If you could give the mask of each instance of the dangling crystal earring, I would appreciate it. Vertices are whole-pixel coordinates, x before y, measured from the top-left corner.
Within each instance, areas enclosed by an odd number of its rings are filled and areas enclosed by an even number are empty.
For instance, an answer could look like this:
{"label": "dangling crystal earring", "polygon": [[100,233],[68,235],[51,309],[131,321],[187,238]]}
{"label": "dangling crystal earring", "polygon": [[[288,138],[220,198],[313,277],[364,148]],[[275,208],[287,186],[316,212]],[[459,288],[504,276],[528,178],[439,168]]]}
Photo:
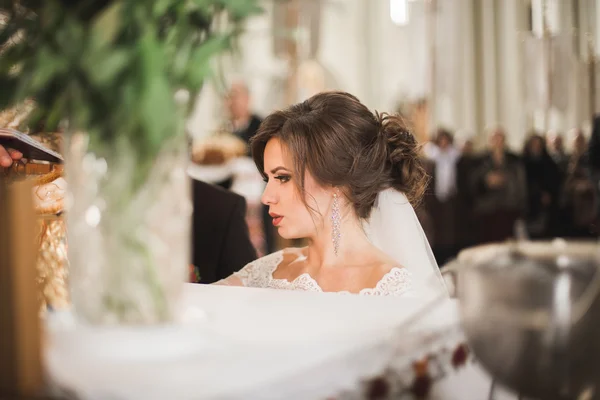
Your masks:
{"label": "dangling crystal earring", "polygon": [[334,252],[336,256],[338,255],[340,240],[341,236],[340,225],[341,216],[339,202],[338,198],[337,193],[334,193],[333,198],[331,219],[332,223],[332,240],[334,248]]}

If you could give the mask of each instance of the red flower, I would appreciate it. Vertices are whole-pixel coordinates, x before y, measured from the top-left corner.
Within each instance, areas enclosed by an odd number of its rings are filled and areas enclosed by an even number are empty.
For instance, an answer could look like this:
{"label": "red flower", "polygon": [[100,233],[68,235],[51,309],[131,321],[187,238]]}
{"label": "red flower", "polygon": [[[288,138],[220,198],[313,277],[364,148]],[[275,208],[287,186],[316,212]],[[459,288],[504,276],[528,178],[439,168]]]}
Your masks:
{"label": "red flower", "polygon": [[383,399],[389,394],[390,390],[390,386],[386,379],[382,377],[378,377],[371,380],[368,384],[367,395],[367,399],[372,400]]}
{"label": "red flower", "polygon": [[466,363],[469,352],[469,351],[468,347],[464,344],[460,344],[454,351],[452,357],[452,365],[456,368],[465,364]]}
{"label": "red flower", "polygon": [[423,399],[427,397],[431,388],[432,384],[432,379],[427,375],[423,375],[425,376],[416,377],[411,387],[411,391],[415,397],[419,399]]}
{"label": "red flower", "polygon": [[432,380],[429,374],[428,367],[428,358],[425,358],[419,361],[418,361],[413,364],[413,368],[415,373],[415,379],[411,387],[411,391],[417,398],[421,399],[426,398],[431,388],[432,384]]}
{"label": "red flower", "polygon": [[188,278],[190,283],[199,283],[200,281],[200,276],[196,267],[192,264],[190,264],[189,267],[189,276]]}

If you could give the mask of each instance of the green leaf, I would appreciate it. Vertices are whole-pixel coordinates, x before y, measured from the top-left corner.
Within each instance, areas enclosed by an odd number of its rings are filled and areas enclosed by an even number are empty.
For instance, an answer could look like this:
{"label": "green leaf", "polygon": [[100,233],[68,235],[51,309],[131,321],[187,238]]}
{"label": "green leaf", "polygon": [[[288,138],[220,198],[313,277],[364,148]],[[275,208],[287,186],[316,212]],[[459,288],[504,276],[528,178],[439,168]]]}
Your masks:
{"label": "green leaf", "polygon": [[183,44],[178,48],[172,61],[172,69],[174,77],[179,77],[183,75],[189,62],[192,52],[193,41],[191,37],[186,39]]}
{"label": "green leaf", "polygon": [[2,46],[6,44],[16,33],[19,27],[14,23],[8,22],[0,32],[0,46]]}
{"label": "green leaf", "polygon": [[256,1],[238,0],[221,0],[224,6],[233,18],[237,20],[262,13],[263,9],[258,5]]}
{"label": "green leaf", "polygon": [[85,51],[94,47],[91,43],[87,42],[89,39],[84,26],[80,25],[73,21],[67,19],[64,21],[57,21],[60,25],[55,26],[56,32],[54,33],[51,41],[47,39],[52,46],[59,46],[58,58],[66,62],[77,62],[85,52]]}
{"label": "green leaf", "polygon": [[141,84],[140,115],[148,136],[148,143],[152,152],[156,151],[166,136],[173,133],[174,119],[175,110],[173,97],[173,93],[170,89],[169,83],[166,75],[160,47],[153,36],[147,34],[142,40],[139,46],[142,64]]}
{"label": "green leaf", "polygon": [[[74,129],[81,129],[90,133],[98,147],[109,151],[119,143],[128,143],[137,150],[135,178],[141,183],[157,152],[167,143],[169,138],[181,132],[183,123],[182,108],[176,106],[173,96],[176,89],[182,88],[190,91],[192,99],[212,72],[212,63],[219,54],[231,50],[232,38],[239,34],[242,20],[260,10],[257,0],[146,0],[142,1],[110,0],[93,19],[87,21],[68,8],[73,2],[49,0],[21,0],[18,5],[27,11],[26,18],[12,19],[8,27],[0,28],[0,43],[17,30],[23,31],[27,39],[5,51],[0,60],[0,108],[10,107],[28,97],[35,97],[41,112],[46,120],[69,118]],[[229,23],[222,24],[227,13],[231,17]],[[214,28],[222,30],[217,35],[210,30]],[[15,73],[15,66],[21,67]]]}
{"label": "green leaf", "polygon": [[173,5],[173,1],[169,0],[156,0],[154,3],[153,10],[153,14],[155,17],[159,17],[165,14]]}
{"label": "green leaf", "polygon": [[111,81],[127,67],[131,59],[131,55],[128,50],[120,49],[115,51],[100,54],[96,57],[88,57],[83,60],[83,64],[91,81],[95,84],[99,86],[109,85]]}
{"label": "green leaf", "polygon": [[0,76],[0,86],[3,90],[0,90],[0,109],[4,109],[8,108],[17,103],[23,99],[17,99],[16,96],[18,88],[18,80],[14,78],[6,76]]}
{"label": "green leaf", "polygon": [[121,24],[122,2],[116,1],[102,12],[93,23],[91,31],[92,37],[98,46],[102,47],[114,42],[115,39],[121,28]]}
{"label": "green leaf", "polygon": [[193,51],[188,68],[188,73],[187,75],[189,84],[195,87],[199,87],[210,74],[210,62],[214,56],[230,47],[230,35],[215,35],[207,40],[201,45]]}
{"label": "green leaf", "polygon": [[41,48],[38,52],[35,58],[37,66],[36,70],[32,73],[32,78],[28,83],[29,91],[34,92],[40,90],[49,83],[51,79],[57,74],[64,72],[65,68],[65,61],[57,57],[45,48]]}
{"label": "green leaf", "polygon": [[23,65],[25,61],[23,58],[23,53],[27,51],[27,47],[25,43],[22,43],[9,47],[0,57],[0,74],[4,74],[8,75],[12,73],[16,65]]}
{"label": "green leaf", "polygon": [[55,126],[64,118],[67,113],[67,109],[69,97],[67,92],[61,92],[56,99],[56,100],[49,111],[46,116],[46,123],[51,126]]}

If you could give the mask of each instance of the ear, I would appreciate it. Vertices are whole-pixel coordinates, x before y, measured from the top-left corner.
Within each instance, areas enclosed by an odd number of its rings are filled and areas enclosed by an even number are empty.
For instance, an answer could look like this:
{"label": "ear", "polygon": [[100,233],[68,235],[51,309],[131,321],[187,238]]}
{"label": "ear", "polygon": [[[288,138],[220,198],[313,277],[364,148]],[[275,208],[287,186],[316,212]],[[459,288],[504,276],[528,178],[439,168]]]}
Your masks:
{"label": "ear", "polygon": [[331,187],[327,189],[327,191],[329,194],[332,200],[332,202],[335,197],[338,201],[343,201],[344,199],[344,197],[342,191],[338,188],[340,187],[331,186]]}
{"label": "ear", "polygon": [[346,194],[345,190],[341,187],[337,186],[338,187],[331,187],[330,192],[331,200],[337,199],[338,203],[342,210],[346,210],[350,203]]}

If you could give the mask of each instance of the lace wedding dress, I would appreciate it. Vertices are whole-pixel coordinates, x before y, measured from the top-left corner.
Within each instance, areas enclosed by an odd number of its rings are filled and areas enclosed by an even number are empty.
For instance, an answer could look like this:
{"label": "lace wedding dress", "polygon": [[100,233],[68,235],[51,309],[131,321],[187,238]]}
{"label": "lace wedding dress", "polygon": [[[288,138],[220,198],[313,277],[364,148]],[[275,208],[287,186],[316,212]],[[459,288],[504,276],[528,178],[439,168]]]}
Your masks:
{"label": "lace wedding dress", "polygon": [[[319,285],[307,272],[300,275],[292,281],[284,279],[278,279],[273,277],[274,272],[283,260],[283,250],[281,250],[258,259],[248,264],[242,269],[231,276],[216,283],[219,285],[230,285],[265,288],[302,291],[323,292],[322,288]],[[413,293],[411,275],[409,271],[404,268],[394,267],[380,279],[374,288],[364,288],[357,294],[364,295],[393,296],[408,296]],[[336,293],[351,294],[347,291],[341,291]]]}

